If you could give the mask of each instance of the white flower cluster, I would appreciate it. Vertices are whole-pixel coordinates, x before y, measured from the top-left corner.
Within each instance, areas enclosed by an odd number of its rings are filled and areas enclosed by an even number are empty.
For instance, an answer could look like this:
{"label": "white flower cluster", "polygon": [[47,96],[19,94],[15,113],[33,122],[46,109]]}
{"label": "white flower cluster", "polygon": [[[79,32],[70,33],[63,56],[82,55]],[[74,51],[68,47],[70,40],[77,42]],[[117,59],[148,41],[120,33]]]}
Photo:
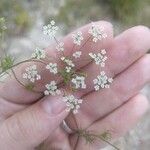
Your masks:
{"label": "white flower cluster", "polygon": [[64,51],[64,44],[65,43],[61,42],[57,44],[56,49],[58,51]]}
{"label": "white flower cluster", "polygon": [[94,60],[96,64],[102,66],[100,67],[105,67],[105,61],[107,60],[106,51],[107,50],[103,49],[102,48],[101,53],[95,54],[93,53],[89,53],[89,55],[93,60],[94,58]]}
{"label": "white flower cluster", "polygon": [[36,48],[32,55],[31,56],[32,58],[37,59],[44,59],[46,56],[45,50],[39,49],[41,48]]}
{"label": "white flower cluster", "polygon": [[31,82],[35,82],[36,80],[40,80],[41,78],[41,77],[38,73],[36,65],[33,65],[28,67],[24,70],[27,72],[23,73],[23,78],[26,79],[27,79]]}
{"label": "white flower cluster", "polygon": [[75,67],[75,65],[72,60],[69,59],[65,57],[61,57],[61,60],[67,64],[67,65],[71,67]]}
{"label": "white flower cluster", "polygon": [[67,73],[71,73],[70,72],[72,68],[70,66],[66,66],[65,69]]}
{"label": "white flower cluster", "polygon": [[45,95],[50,95],[50,94],[54,96],[57,95],[61,94],[61,91],[58,89],[57,88],[56,82],[55,81],[51,81],[50,83],[45,85],[46,89],[44,92]]}
{"label": "white flower cluster", "polygon": [[82,35],[82,33],[83,32],[79,31],[73,34],[72,35],[73,40],[74,44],[79,45],[81,45],[81,41],[84,39]]}
{"label": "white flower cluster", "polygon": [[97,25],[94,23],[92,23],[92,25],[90,29],[89,30],[89,34],[91,34],[93,38],[93,42],[98,42],[96,41],[101,40],[107,37],[107,35],[104,31],[104,27]]}
{"label": "white flower cluster", "polygon": [[65,102],[67,107],[66,110],[67,111],[71,111],[75,114],[78,113],[78,109],[80,108],[80,104],[81,105],[83,100],[82,99],[78,99],[76,98],[72,95],[68,95],[63,97],[63,101]]}
{"label": "white flower cluster", "polygon": [[50,63],[46,66],[46,70],[47,68],[51,73],[56,74],[58,73],[57,64],[55,63]]}
{"label": "white flower cluster", "polygon": [[101,74],[99,75],[98,75],[96,79],[93,80],[93,81],[95,85],[94,87],[96,91],[100,90],[100,88],[109,88],[110,87],[110,83],[114,82],[113,81],[113,79],[112,78],[108,78],[104,71],[103,71],[99,73]]}
{"label": "white flower cluster", "polygon": [[[73,52],[72,56],[65,56],[64,52],[64,43],[56,39],[55,35],[57,31],[59,28],[55,25],[55,21],[51,20],[49,24],[43,27],[43,33],[45,34],[53,37],[57,45],[56,44],[56,49],[58,52],[62,52],[60,58],[60,59],[63,63],[63,68],[59,70],[57,63],[47,62],[50,59],[46,59],[46,54],[44,50],[39,48],[36,48],[32,55],[32,59],[37,59],[39,62],[39,59],[44,59],[41,61],[46,61],[45,64],[46,62],[45,69],[46,69],[51,73],[60,75],[66,84],[66,86],[67,86],[71,87],[73,92],[73,89],[86,89],[87,87],[86,82],[85,84],[86,77],[75,70],[75,59],[81,59],[82,51],[80,51],[83,47],[88,41],[88,39],[81,45],[84,40],[84,39],[83,35],[81,31],[78,31],[72,34],[73,45],[73,49],[74,51],[74,46],[80,46],[79,49],[74,52]],[[104,71],[101,71],[99,75],[93,81],[95,90],[97,91],[101,89],[102,88],[109,88],[111,83],[113,82],[113,79],[108,77]],[[100,26],[93,23],[92,24],[88,31],[88,34],[90,34],[90,37],[94,43],[107,37],[107,35],[104,31],[104,28]],[[79,108],[80,108],[80,104],[82,104],[82,99],[79,99],[75,98],[72,94],[70,94],[63,97],[63,101],[66,102],[67,110],[67,111],[71,111],[75,114],[77,113]],[[26,73],[23,73],[23,77],[24,79],[28,79],[30,82],[34,82],[41,79],[41,77],[38,73],[36,65],[31,65],[33,66],[28,67],[25,69]],[[96,54],[92,52],[90,54],[89,52],[89,57],[93,59],[96,65],[98,65],[101,67],[105,67],[105,63],[107,59],[106,52],[105,48]],[[54,80],[49,83],[45,85],[46,90],[45,88],[44,94],[47,95],[51,95],[55,96],[56,95],[61,94],[61,91],[58,89],[56,81],[55,82]]]}
{"label": "white flower cluster", "polygon": [[53,19],[51,22],[50,20],[50,24],[44,26],[43,28],[43,32],[45,35],[49,35],[50,37],[53,36],[51,37],[55,36],[56,33],[59,28],[57,27],[59,26],[55,26],[55,22]]}
{"label": "white flower cluster", "polygon": [[85,79],[85,77],[81,76],[76,76],[75,78],[71,78],[73,79],[71,80],[74,85],[75,85],[75,89],[81,88],[84,89],[86,88]]}
{"label": "white flower cluster", "polygon": [[82,53],[81,51],[77,51],[73,53],[73,57],[76,58],[80,58],[80,57]]}

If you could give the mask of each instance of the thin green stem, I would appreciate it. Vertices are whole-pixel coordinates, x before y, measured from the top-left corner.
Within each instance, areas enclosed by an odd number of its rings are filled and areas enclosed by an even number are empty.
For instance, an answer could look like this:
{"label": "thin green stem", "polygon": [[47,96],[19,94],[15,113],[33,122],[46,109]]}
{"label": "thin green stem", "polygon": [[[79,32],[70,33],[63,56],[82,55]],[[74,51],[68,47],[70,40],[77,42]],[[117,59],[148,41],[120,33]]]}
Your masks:
{"label": "thin green stem", "polygon": [[[58,46],[59,44],[59,42],[55,36],[53,36],[54,40],[55,41]],[[64,52],[62,51],[61,51],[63,56],[65,56]]]}
{"label": "thin green stem", "polygon": [[96,138],[101,140],[113,147],[114,149],[119,150],[121,150],[103,137],[101,136],[103,135],[97,135],[89,132],[89,131],[84,130],[80,129],[82,130],[77,130],[76,133],[77,134],[81,137],[85,138],[86,140],[90,140],[86,142],[92,142],[90,143],[94,142],[94,141]]}
{"label": "thin green stem", "polygon": [[34,59],[29,59],[25,60],[14,65],[12,66],[15,67],[21,64],[28,62],[38,62],[43,64],[46,65],[48,63],[43,62],[45,61]]}
{"label": "thin green stem", "polygon": [[17,77],[13,69],[11,67],[11,70],[17,82],[24,87],[26,86],[17,78]]}
{"label": "thin green stem", "polygon": [[99,137],[100,139],[108,144],[114,148],[114,149],[119,150],[120,150],[120,149],[108,141],[101,137]]}
{"label": "thin green stem", "polygon": [[91,36],[87,38],[87,39],[79,49],[78,51],[80,51],[86,44],[91,38]]}
{"label": "thin green stem", "polygon": [[56,43],[57,44],[59,44],[59,42],[55,36],[53,36]]}
{"label": "thin green stem", "polygon": [[34,59],[28,59],[23,61],[22,61],[13,65],[14,66],[10,66],[12,67],[7,69],[7,70],[0,72],[0,76],[4,73],[10,69],[11,69],[19,65],[29,62],[38,62],[44,64],[45,65],[47,64],[43,61]]}

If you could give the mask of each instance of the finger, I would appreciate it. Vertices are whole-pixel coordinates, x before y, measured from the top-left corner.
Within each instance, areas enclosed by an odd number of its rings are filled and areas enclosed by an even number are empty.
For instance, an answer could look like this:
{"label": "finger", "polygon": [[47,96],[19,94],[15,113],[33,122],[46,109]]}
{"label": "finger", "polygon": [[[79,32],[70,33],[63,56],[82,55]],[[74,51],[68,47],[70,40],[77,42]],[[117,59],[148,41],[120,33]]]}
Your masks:
{"label": "finger", "polygon": [[13,114],[19,111],[20,111],[28,106],[29,105],[21,105],[13,103],[2,98],[0,98],[0,123],[5,120],[5,119],[9,117]]}
{"label": "finger", "polygon": [[[62,40],[65,44],[63,45],[65,46],[64,49],[65,49],[64,52],[65,56],[72,56],[72,54],[78,50],[82,51],[82,54],[79,60],[77,62],[76,59],[73,57],[71,57],[74,62],[75,60],[76,64],[76,68],[78,69],[88,64],[91,60],[88,54],[92,51],[98,52],[100,50],[98,49],[104,48],[112,42],[113,34],[113,27],[111,23],[104,21],[97,21],[99,22],[95,22],[94,24],[104,28],[104,32],[106,33],[107,37],[107,38],[93,43],[91,35],[89,35],[89,30],[91,27],[91,23],[86,25],[85,26],[80,28],[75,31],[74,31],[68,35],[64,38]],[[79,46],[75,46],[74,42],[73,44],[72,34],[78,32],[76,31],[81,31],[83,35],[83,39],[84,38],[81,45]],[[60,64],[61,66],[62,62],[60,61],[60,57],[57,56],[62,54],[58,53],[60,54],[56,53],[55,47],[54,46],[50,54],[56,54],[52,56],[57,60],[58,64]]]}
{"label": "finger", "polygon": [[[146,53],[150,47],[150,32],[148,28],[143,26],[138,26],[130,29],[124,32],[120,35],[116,37],[106,50],[108,58],[108,60],[104,69],[103,69],[108,77],[113,77],[113,78],[118,74],[124,70],[136,61]],[[87,87],[85,90],[79,90],[74,94],[78,97],[82,97],[86,100],[85,101],[82,106],[81,118],[84,117],[84,118],[88,118],[87,121],[81,119],[80,118],[78,122],[84,127],[85,127],[91,123],[96,119],[99,117],[101,117],[107,113],[110,108],[110,111],[115,108],[115,104],[114,104],[117,100],[116,96],[113,92],[113,90],[111,90],[107,91],[107,89],[102,92],[94,94],[89,94],[92,96],[89,96],[85,97],[83,96],[94,90],[93,78],[94,79],[98,75],[100,71],[99,67],[96,67],[94,62],[92,62],[92,63],[84,67],[82,71],[86,73],[87,75],[86,81]],[[101,110],[98,106],[102,106]],[[112,98],[114,99],[112,102]],[[148,62],[147,65],[149,66]],[[139,41],[141,42],[136,42]]]}
{"label": "finger", "polygon": [[[136,61],[146,53],[150,48],[150,30],[146,27],[142,26],[138,26],[127,30],[120,35],[116,37],[110,45],[109,44],[107,50],[106,48],[108,60],[106,62],[105,68],[101,68],[105,71],[107,76],[110,77],[114,78],[115,76],[124,70]],[[95,65],[95,62],[93,62],[88,65],[84,67],[82,71],[87,75],[86,81],[87,87],[85,90],[80,90],[76,93],[77,97],[81,97],[89,92],[94,90],[93,78],[94,79],[99,74],[101,69]]]}
{"label": "finger", "polygon": [[[110,87],[110,89],[103,89],[98,92],[93,92],[83,97],[83,103],[81,107],[80,111],[81,112],[76,115],[77,122],[83,127],[87,127],[91,124],[96,120],[110,113],[115,109],[120,106],[130,98],[139,92],[143,87],[146,83],[150,82],[150,75],[149,77],[150,71],[150,55],[148,54],[144,56],[137,62],[126,70],[120,74],[115,78],[113,83]],[[82,119],[80,118],[84,118],[84,120]]]}
{"label": "finger", "polygon": [[11,150],[11,149],[20,150],[32,149],[37,146],[42,142],[49,136],[53,134],[53,133],[67,115],[67,113],[65,110],[65,103],[61,101],[62,97],[59,96],[52,99],[49,99],[49,97],[46,97],[37,103],[20,112],[17,113],[13,116],[4,121],[0,127],[0,149]]}
{"label": "finger", "polygon": [[41,148],[40,146],[41,150],[71,150],[72,148],[72,146],[70,144],[70,138],[69,140],[68,135],[67,133],[64,129],[60,127],[61,128],[59,128],[56,130],[55,131],[53,134],[53,136],[50,135],[42,144]]}
{"label": "finger", "polygon": [[[111,134],[112,138],[111,140],[113,141],[120,137],[124,135],[135,125],[147,110],[149,105],[148,106],[148,101],[146,97],[140,94],[132,98],[126,103],[122,106],[107,116],[103,119],[98,121],[89,128],[86,130],[93,131],[91,132],[97,134],[101,134],[107,131]],[[104,147],[107,143],[101,140],[96,140],[92,146],[91,144],[92,149],[96,149]],[[89,149],[89,145],[86,146],[85,143],[84,139],[80,139],[80,141],[78,147],[80,149],[84,149],[88,150]]]}
{"label": "finger", "polygon": [[[5,80],[5,84],[0,84],[0,89],[1,97],[4,97],[2,98],[7,99],[13,102],[19,103],[23,103],[28,104],[26,103],[31,103],[41,96],[41,94],[37,93],[33,94],[33,92],[28,91],[21,86],[15,79],[10,79],[6,81]],[[112,30],[112,25],[109,23],[104,21],[100,21],[95,23],[98,25],[103,26],[107,35],[107,40],[97,42],[95,45],[92,45],[91,42],[89,42],[81,48],[83,55],[82,57],[86,58],[87,53],[98,48],[106,47],[107,43],[110,43],[113,35]],[[39,70],[42,77],[44,76],[41,81],[36,83],[36,90],[43,90],[45,84],[49,82],[48,81],[52,80],[56,77],[52,78],[47,70],[46,73],[43,64],[41,67],[40,65],[38,70]],[[72,37],[71,39],[71,34],[70,34],[65,38],[63,40],[65,44],[65,55],[69,55],[73,46]],[[53,45],[50,49],[50,47],[46,50],[49,56],[55,59],[58,64],[60,64],[60,58],[56,52],[55,48]],[[91,25],[90,24],[78,29],[83,32],[84,38],[86,41],[89,35],[87,33]],[[22,80],[22,74],[24,71],[25,67],[23,67],[21,66],[16,72],[18,78]],[[85,65],[90,61],[90,57],[89,60],[85,61],[82,61],[82,63],[79,63],[78,67],[80,67]],[[74,50],[75,51],[77,48],[74,49]],[[24,97],[24,99],[21,98]],[[12,87],[13,84],[13,89]],[[42,67],[42,71],[41,69]]]}

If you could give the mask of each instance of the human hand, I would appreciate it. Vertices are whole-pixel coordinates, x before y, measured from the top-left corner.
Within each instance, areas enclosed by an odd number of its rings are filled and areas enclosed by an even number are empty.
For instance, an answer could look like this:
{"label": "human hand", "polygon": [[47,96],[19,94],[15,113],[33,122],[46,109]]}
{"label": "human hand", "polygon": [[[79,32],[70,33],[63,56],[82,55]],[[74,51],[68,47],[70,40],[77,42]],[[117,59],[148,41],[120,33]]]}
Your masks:
{"label": "human hand", "polygon": [[[134,126],[146,111],[148,107],[148,102],[145,96],[141,94],[139,94],[144,85],[150,81],[150,55],[146,53],[150,47],[150,31],[148,28],[141,26],[134,27],[113,38],[113,32],[112,25],[107,22],[101,21],[96,23],[104,27],[108,36],[106,41],[98,42],[93,46],[89,41],[82,49],[83,57],[91,51],[96,49],[98,50],[104,48],[107,50],[108,61],[106,64],[105,71],[109,76],[114,78],[114,82],[110,87],[110,89],[103,89],[98,92],[95,92],[91,82],[94,76],[99,71],[88,58],[84,61],[78,63],[78,69],[81,69],[88,75],[86,81],[87,85],[87,89],[76,92],[74,96],[82,97],[83,101],[82,108],[74,117],[70,116],[65,110],[65,105],[62,101],[62,96],[55,97],[51,96],[41,97],[41,94],[28,91],[21,86],[15,79],[9,78],[5,82],[0,84],[0,142],[0,149],[5,150],[9,150],[13,149],[18,150],[30,150],[34,149],[40,145],[41,149],[47,150],[51,149],[62,150],[73,150],[75,145],[77,150],[102,148],[104,143],[103,141],[98,141],[91,145],[86,145],[84,139],[81,137],[76,145],[77,140],[76,135],[66,133],[60,126],[61,122],[65,119],[70,128],[75,129],[78,127],[87,129],[98,133],[102,133],[107,130],[111,131],[112,139],[114,140],[123,135],[133,126]],[[36,90],[44,90],[44,86],[47,80],[53,80],[48,74],[46,77],[46,72],[41,71],[41,74],[45,74],[46,78],[41,81],[36,83]],[[70,35],[69,35],[63,39],[66,46],[66,53],[70,55],[72,46]],[[55,58],[57,62],[59,60],[53,46],[46,49],[46,50],[50,56]],[[21,78],[22,73],[25,66],[21,66],[15,69]],[[85,37],[87,37],[86,33],[89,28],[89,24],[80,29],[83,33]]]}

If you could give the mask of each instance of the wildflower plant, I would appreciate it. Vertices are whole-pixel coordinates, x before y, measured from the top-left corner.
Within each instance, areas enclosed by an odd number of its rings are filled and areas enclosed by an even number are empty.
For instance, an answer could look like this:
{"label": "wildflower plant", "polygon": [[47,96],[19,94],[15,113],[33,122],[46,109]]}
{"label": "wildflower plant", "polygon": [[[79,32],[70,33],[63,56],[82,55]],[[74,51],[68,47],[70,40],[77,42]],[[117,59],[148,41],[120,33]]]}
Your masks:
{"label": "wildflower plant", "polygon": [[[65,44],[56,38],[56,34],[59,28],[53,19],[49,24],[43,27],[43,34],[50,37],[54,39],[56,45],[55,49],[59,55],[58,55],[61,65],[54,62],[54,58],[47,55],[47,53],[45,50],[38,47],[32,53],[30,58],[25,60],[18,63],[14,63],[14,60],[10,56],[6,56],[5,58],[1,60],[1,71],[0,75],[10,70],[19,84],[28,90],[35,92],[39,92],[34,89],[36,82],[40,81],[40,80],[44,79],[44,75],[40,73],[38,69],[38,65],[43,65],[42,69],[48,71],[49,75],[57,76],[62,79],[62,83],[67,88],[63,89],[59,88],[57,80],[48,81],[44,86],[45,87],[44,91],[40,91],[46,96],[49,95],[53,96],[60,95],[64,95],[62,100],[66,105],[66,111],[74,115],[78,114],[82,108],[82,103],[85,103],[82,99],[75,97],[74,93],[79,90],[83,90],[87,88],[86,80],[89,75],[76,69],[76,63],[81,59],[82,53],[82,47],[87,44],[90,39],[93,44],[99,41],[101,41],[107,38],[104,27],[99,26],[92,23],[88,30],[89,38],[85,40],[84,34],[80,31],[73,33],[71,39],[73,44],[72,53],[69,57],[65,55]],[[90,52],[88,55],[89,59],[94,62],[95,66],[99,68],[99,74],[93,76],[93,88],[98,91],[104,88],[109,88],[114,80],[108,76],[104,70],[106,64],[108,59],[107,54],[107,50],[101,48],[98,53]],[[110,135],[109,131],[99,134],[95,134],[85,129],[75,129],[75,134],[83,138],[88,142],[92,143],[95,139],[99,139],[104,141],[108,144],[112,145],[116,150],[117,148],[109,142],[108,135]],[[28,65],[24,70],[22,74],[22,79],[18,79],[16,74],[13,68],[25,63],[29,63],[32,62],[32,65]],[[73,50],[76,46],[76,51]]]}

